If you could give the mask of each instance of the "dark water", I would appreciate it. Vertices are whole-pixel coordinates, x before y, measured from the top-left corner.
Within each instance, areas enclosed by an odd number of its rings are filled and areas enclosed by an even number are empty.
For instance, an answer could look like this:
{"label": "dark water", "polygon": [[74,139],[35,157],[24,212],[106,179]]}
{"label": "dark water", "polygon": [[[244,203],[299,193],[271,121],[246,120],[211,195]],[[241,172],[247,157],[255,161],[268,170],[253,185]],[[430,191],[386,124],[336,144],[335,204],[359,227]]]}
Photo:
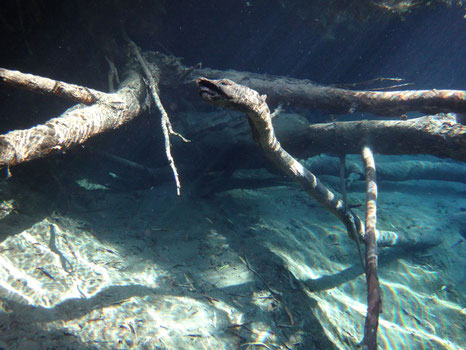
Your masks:
{"label": "dark water", "polygon": [[[0,191],[0,349],[352,349],[362,340],[366,307],[366,287],[356,248],[347,236],[343,225],[268,161],[254,143],[243,114],[211,106],[200,99],[194,83],[169,84],[169,76],[162,76],[159,94],[176,130],[192,140],[187,144],[172,136],[172,153],[180,174],[182,197],[178,197],[165,153],[159,113],[153,103],[131,122],[63,152],[1,170]],[[466,90],[466,5],[461,1],[309,1],[299,0],[111,1],[87,2],[81,1],[7,0],[0,3],[0,66],[108,92],[108,58],[112,59],[121,75],[130,56],[122,30],[145,52],[159,52],[179,59],[187,67],[205,67],[308,80],[323,85],[369,90],[404,83],[403,89],[443,89]],[[466,345],[464,336],[466,201],[466,166],[460,161],[405,151],[407,155],[376,155],[379,192],[378,227],[421,242],[413,247],[381,249],[380,270],[384,307],[379,332],[380,349],[461,349]],[[0,82],[0,133],[29,128],[59,115],[75,103],[6,86]],[[283,101],[284,111],[273,121],[278,134],[312,123],[340,120],[390,119],[386,116],[364,113],[331,114],[328,110],[304,108]],[[365,187],[360,155],[347,156],[348,203],[364,219]],[[338,159],[333,153],[302,160],[340,198]],[[400,78],[396,81],[370,80],[379,78]],[[412,110],[408,118],[424,115]],[[295,149],[305,155],[307,145]]]}

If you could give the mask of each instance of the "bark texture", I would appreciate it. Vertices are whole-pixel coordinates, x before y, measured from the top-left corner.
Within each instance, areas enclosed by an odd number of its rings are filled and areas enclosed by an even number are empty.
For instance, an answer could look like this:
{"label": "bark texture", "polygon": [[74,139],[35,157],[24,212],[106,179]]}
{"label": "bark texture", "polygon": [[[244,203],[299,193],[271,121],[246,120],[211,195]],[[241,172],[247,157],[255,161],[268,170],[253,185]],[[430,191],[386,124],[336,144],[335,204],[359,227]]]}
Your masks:
{"label": "bark texture", "polygon": [[[235,83],[228,79],[216,80],[211,80],[204,78],[200,78],[196,81],[199,86],[201,97],[206,101],[222,107],[232,108],[246,113],[251,130],[253,138],[267,156],[280,170],[299,183],[307,193],[313,197],[322,205],[338,217],[346,226],[349,236],[358,242],[361,235],[366,245],[366,273],[368,293],[368,309],[364,333],[363,348],[369,350],[377,350],[377,335],[378,319],[381,304],[380,291],[377,274],[377,236],[383,236],[382,232],[376,230],[376,211],[377,189],[375,181],[375,164],[372,153],[369,148],[365,147],[363,153],[367,186],[366,214],[365,229],[362,227],[360,219],[354,214],[342,200],[336,198],[334,194],[321,183],[317,177],[305,168],[294,158],[282,148],[275,135],[270,112],[266,101],[266,96],[261,96],[255,91],[247,87]],[[381,238],[382,242],[388,238]]]}
{"label": "bark texture", "polygon": [[466,126],[457,122],[455,114],[440,114],[435,116],[427,116],[403,121],[373,120],[312,124],[295,132],[293,136],[287,139],[284,143],[288,149],[299,157],[306,158],[310,156],[322,153],[345,154],[354,154],[359,152],[365,139],[369,137],[373,151],[380,154],[427,154],[439,157],[446,157],[461,161],[466,161]]}
{"label": "bark texture", "polygon": [[378,262],[376,221],[377,203],[377,192],[375,163],[372,151],[369,147],[364,146],[362,152],[362,157],[365,169],[366,183],[366,207],[365,230],[365,235],[364,240],[366,244],[366,252],[365,254],[366,262],[365,266],[367,290],[368,294],[367,301],[368,307],[364,330],[363,347],[364,350],[377,350],[377,332],[382,302],[377,270]]}
{"label": "bark texture", "polygon": [[344,114],[358,112],[365,112],[383,116],[398,116],[411,111],[417,111],[428,114],[446,113],[450,112],[466,114],[466,91],[458,90],[416,90],[394,91],[366,91],[350,90],[316,84],[309,80],[259,74],[230,70],[224,71],[207,68],[195,67],[187,67],[181,64],[179,59],[158,53],[147,53],[147,59],[156,62],[166,78],[165,84],[173,85],[182,84],[192,85],[197,77],[201,76],[211,79],[229,79],[241,85],[246,85],[262,94],[266,94],[268,103],[272,105],[289,105],[295,108],[301,108],[322,110],[337,114]]}
{"label": "bark texture", "polygon": [[52,119],[45,123],[26,130],[16,130],[0,136],[0,167],[10,166],[34,159],[43,157],[53,153],[59,152],[78,144],[82,144],[91,137],[106,131],[115,129],[136,117],[144,107],[143,103],[146,93],[145,85],[140,75],[134,71],[130,71],[127,78],[122,84],[119,90],[111,95],[102,93],[99,102],[89,106],[77,105],[64,112],[61,116]]}
{"label": "bark texture", "polygon": [[[208,102],[223,107],[235,109],[246,113],[254,141],[256,142],[275,166],[302,186],[304,190],[319,202],[325,208],[331,212],[344,223],[350,237],[355,240],[360,238],[364,241],[364,226],[358,216],[348,209],[343,200],[339,199],[311,172],[304,167],[286,151],[282,147],[276,138],[265,96],[261,96],[255,91],[226,79],[218,80],[211,80],[204,78],[199,78],[197,82],[199,86],[201,97]],[[402,237],[391,231],[377,230],[377,243],[381,246],[397,246],[401,247],[426,246],[433,246],[439,244],[437,240],[423,240],[419,237]]]}
{"label": "bark texture", "polygon": [[91,105],[95,103],[99,100],[104,100],[108,98],[108,94],[88,88],[51,79],[30,74],[0,68],[0,78],[5,84],[37,93],[57,96],[87,105]]}
{"label": "bark texture", "polygon": [[345,114],[359,112],[364,112],[384,116],[398,116],[413,111],[417,111],[428,114],[433,114],[445,112],[466,113],[466,91],[446,90],[417,90],[395,91],[358,91],[318,85],[308,80],[301,80],[284,77],[264,76],[243,72],[203,69],[196,72],[196,74],[210,78],[216,79],[220,77],[230,79],[240,84],[245,84],[251,88],[267,95],[269,103],[289,105],[298,108],[314,109],[327,111],[336,114]]}
{"label": "bark texture", "polygon": [[271,120],[270,112],[264,96],[260,96],[256,91],[235,83],[228,79],[214,80],[199,78],[197,82],[200,88],[201,97],[208,102],[219,106],[236,109],[247,114],[253,138],[271,161],[283,172],[291,178],[301,184],[304,190],[335,215],[343,222],[351,238],[357,240],[363,233],[361,220],[355,214],[348,210],[342,200],[337,198],[317,177],[305,168],[294,158],[282,148],[275,135]]}

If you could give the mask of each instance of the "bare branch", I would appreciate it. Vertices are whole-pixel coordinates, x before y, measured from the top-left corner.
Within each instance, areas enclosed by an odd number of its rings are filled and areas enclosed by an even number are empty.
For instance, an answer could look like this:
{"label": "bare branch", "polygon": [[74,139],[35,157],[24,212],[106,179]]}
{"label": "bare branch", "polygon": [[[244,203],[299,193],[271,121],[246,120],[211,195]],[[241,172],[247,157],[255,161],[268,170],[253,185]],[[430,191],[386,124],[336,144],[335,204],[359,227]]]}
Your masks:
{"label": "bare branch", "polygon": [[0,77],[3,82],[8,85],[28,90],[37,93],[56,96],[64,98],[87,105],[91,105],[97,102],[108,98],[107,94],[102,92],[84,87],[34,75],[22,73],[18,71],[14,71],[0,68]]}
{"label": "bare branch", "polygon": [[365,146],[362,151],[362,157],[364,165],[366,178],[366,208],[365,231],[365,235],[364,239],[366,244],[366,279],[368,294],[368,308],[364,330],[363,349],[372,350],[377,350],[377,338],[378,320],[382,305],[380,287],[377,273],[378,257],[377,247],[376,226],[377,196],[376,174],[374,157],[370,148]]}
{"label": "bare branch", "polygon": [[167,72],[167,78],[161,83],[170,85],[171,87],[180,86],[187,83],[193,83],[200,75],[209,79],[219,79],[226,78],[267,95],[267,100],[270,106],[282,104],[285,106],[290,105],[294,108],[316,109],[323,110],[336,114],[345,114],[355,112],[365,112],[385,116],[398,116],[413,111],[417,111],[428,114],[447,113],[453,113],[466,114],[466,91],[460,90],[433,90],[377,91],[351,90],[319,85],[309,80],[230,70],[223,71],[208,68],[188,67],[181,64],[180,60],[160,53],[150,53],[151,59],[163,72]]}
{"label": "bare branch", "polygon": [[[445,157],[466,162],[466,126],[458,123],[455,114],[441,114],[434,116],[428,116],[406,120],[369,120],[311,124],[308,127],[297,129],[292,136],[283,141],[288,150],[298,157],[305,158],[322,153],[345,154],[358,154],[367,135],[371,135],[371,148],[379,154],[428,154],[440,157]],[[309,147],[302,147],[303,143]]]}
{"label": "bare branch", "polygon": [[344,223],[350,237],[356,240],[358,235],[363,234],[361,221],[355,214],[348,210],[342,200],[337,198],[319,179],[282,148],[275,135],[271,120],[269,107],[265,101],[265,96],[261,96],[255,91],[226,79],[222,80],[210,80],[200,77],[197,81],[201,91],[201,97],[208,102],[224,107],[233,108],[246,113],[251,127],[254,140],[259,145],[266,155],[277,167],[291,178],[300,183],[304,190],[335,215]]}
{"label": "bare branch", "polygon": [[251,88],[267,95],[267,99],[270,104],[291,104],[295,108],[303,108],[323,110],[338,114],[343,114],[359,112],[368,112],[376,115],[391,116],[398,116],[411,111],[418,111],[429,114],[454,112],[455,113],[466,113],[466,91],[458,90],[435,90],[374,91],[349,90],[327,86],[321,86],[310,81],[290,78],[262,75],[245,72],[214,70],[206,68],[193,71],[190,76],[204,76],[210,79],[227,78],[241,84],[246,84]]}
{"label": "bare branch", "polygon": [[138,116],[143,108],[143,104],[145,91],[144,84],[140,75],[133,71],[128,73],[128,77],[122,84],[120,89],[112,94],[99,93],[99,102],[90,106],[77,105],[64,112],[60,117],[54,118],[45,123],[26,130],[16,130],[0,136],[0,167],[10,166],[51,154],[61,152],[75,145],[83,143],[92,137],[106,131],[115,129]]}
{"label": "bare branch", "polygon": [[146,61],[142,56],[141,52],[138,46],[125,35],[131,49],[137,60],[141,66],[145,76],[149,83],[149,87],[154,101],[161,114],[161,125],[164,137],[165,148],[166,156],[173,173],[176,185],[178,197],[181,193],[181,186],[178,171],[176,167],[175,162],[171,153],[171,149],[170,134],[180,137],[185,142],[190,142],[180,134],[175,132],[174,133],[170,120],[166,111],[161,102],[158,92],[158,83],[154,77],[154,74],[150,70]]}

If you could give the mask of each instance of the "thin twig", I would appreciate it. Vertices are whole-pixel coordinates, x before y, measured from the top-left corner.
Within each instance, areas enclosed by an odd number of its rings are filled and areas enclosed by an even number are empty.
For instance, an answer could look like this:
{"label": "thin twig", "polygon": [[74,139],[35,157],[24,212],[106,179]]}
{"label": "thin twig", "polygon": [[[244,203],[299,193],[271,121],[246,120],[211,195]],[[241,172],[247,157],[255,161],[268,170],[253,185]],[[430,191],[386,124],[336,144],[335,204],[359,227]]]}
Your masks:
{"label": "thin twig", "polygon": [[272,295],[273,299],[278,300],[281,296],[282,295],[278,292],[272,289],[261,275],[251,267],[247,259],[240,256],[239,255],[240,260],[246,265],[247,269],[254,273],[262,282],[266,288],[267,288],[271,295]]}
{"label": "thin twig", "polygon": [[[348,203],[346,187],[346,155],[340,155],[340,167],[339,171],[340,179],[340,186],[345,210],[348,210]],[[365,267],[364,260],[362,255],[361,244],[361,235],[356,235],[355,240],[361,265],[364,271]]]}
{"label": "thin twig", "polygon": [[171,151],[170,134],[180,137],[185,142],[191,142],[180,134],[173,131],[171,123],[167,113],[161,102],[160,98],[157,91],[157,83],[145,60],[142,56],[141,52],[138,46],[125,35],[126,38],[132,51],[140,65],[147,80],[150,91],[154,101],[161,114],[161,124],[164,137],[166,156],[173,173],[177,190],[177,195],[180,195],[181,186],[178,172]]}

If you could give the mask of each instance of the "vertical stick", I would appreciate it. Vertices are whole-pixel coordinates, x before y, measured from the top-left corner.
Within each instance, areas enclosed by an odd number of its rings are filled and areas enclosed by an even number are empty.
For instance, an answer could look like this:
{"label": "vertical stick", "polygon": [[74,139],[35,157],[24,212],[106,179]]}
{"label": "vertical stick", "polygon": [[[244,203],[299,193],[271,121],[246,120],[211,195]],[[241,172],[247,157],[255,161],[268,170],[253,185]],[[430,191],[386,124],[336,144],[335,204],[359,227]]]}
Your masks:
{"label": "vertical stick", "polygon": [[[346,155],[340,155],[339,160],[340,158],[340,167],[339,171],[340,181],[340,188],[344,205],[344,210],[348,212],[348,203],[346,187]],[[365,265],[364,260],[362,255],[361,244],[361,234],[360,236],[359,234],[354,236],[362,268],[365,270]]]}
{"label": "vertical stick", "polygon": [[171,153],[171,148],[170,135],[172,134],[178,136],[185,142],[189,142],[189,140],[185,139],[182,135],[174,131],[167,113],[162,104],[157,91],[158,80],[155,79],[153,74],[150,70],[147,63],[143,57],[140,49],[133,41],[132,42],[123,30],[123,35],[128,42],[133,53],[140,64],[144,74],[148,82],[148,86],[154,101],[161,114],[161,125],[164,137],[166,156],[173,173],[175,181],[178,196],[180,196],[181,185],[177,168],[176,167],[175,162]]}
{"label": "vertical stick", "polygon": [[342,198],[344,203],[344,209],[347,210],[348,208],[347,196],[346,187],[346,154],[339,156],[340,164],[339,170],[340,184],[340,189],[342,194]]}
{"label": "vertical stick", "polygon": [[366,208],[365,231],[365,235],[364,239],[366,244],[366,279],[368,295],[368,306],[364,329],[363,350],[377,350],[377,332],[379,320],[379,315],[381,311],[381,298],[380,287],[377,272],[377,248],[376,225],[377,193],[376,176],[375,163],[372,151],[369,147],[365,146],[362,151],[362,157],[364,165],[366,178]]}

